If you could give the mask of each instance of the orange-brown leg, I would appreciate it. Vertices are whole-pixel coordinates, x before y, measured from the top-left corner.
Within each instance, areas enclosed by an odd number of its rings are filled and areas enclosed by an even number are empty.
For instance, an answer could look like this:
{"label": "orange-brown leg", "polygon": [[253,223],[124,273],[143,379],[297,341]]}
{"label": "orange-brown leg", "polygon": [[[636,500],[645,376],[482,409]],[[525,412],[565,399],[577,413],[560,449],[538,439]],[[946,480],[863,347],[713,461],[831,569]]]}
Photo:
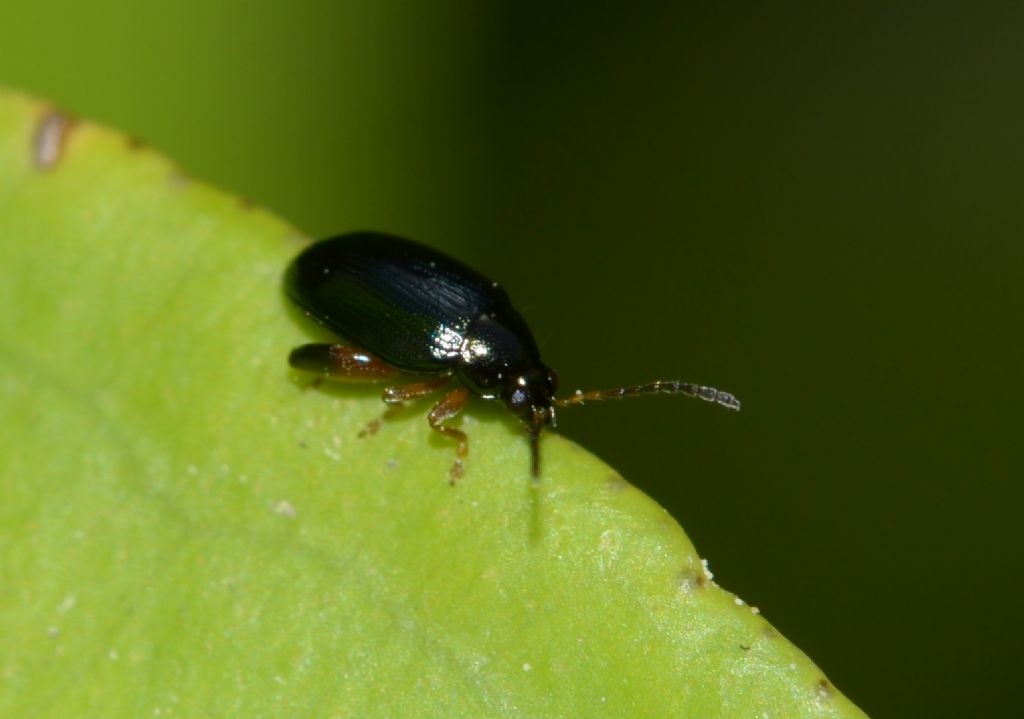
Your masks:
{"label": "orange-brown leg", "polygon": [[360,437],[375,434],[379,429],[382,422],[392,418],[401,410],[402,402],[431,394],[451,381],[450,376],[445,375],[433,380],[401,386],[394,386],[385,388],[382,398],[384,402],[393,405],[383,415],[372,421],[359,433]]}
{"label": "orange-brown leg", "polygon": [[429,413],[428,420],[434,430],[458,442],[455,461],[450,471],[450,484],[454,485],[463,473],[463,463],[462,458],[468,454],[468,439],[466,433],[442,423],[455,416],[464,408],[469,396],[469,390],[464,387],[458,387],[447,394],[439,401]]}
{"label": "orange-brown leg", "polygon": [[307,344],[296,348],[289,354],[289,363],[294,368],[315,373],[335,380],[363,382],[373,382],[398,376],[401,371],[364,350],[343,345],[331,344]]}
{"label": "orange-brown leg", "polygon": [[392,404],[398,404],[405,401],[422,397],[431,394],[451,381],[450,375],[445,375],[432,380],[400,386],[393,386],[385,388],[382,398],[385,403]]}

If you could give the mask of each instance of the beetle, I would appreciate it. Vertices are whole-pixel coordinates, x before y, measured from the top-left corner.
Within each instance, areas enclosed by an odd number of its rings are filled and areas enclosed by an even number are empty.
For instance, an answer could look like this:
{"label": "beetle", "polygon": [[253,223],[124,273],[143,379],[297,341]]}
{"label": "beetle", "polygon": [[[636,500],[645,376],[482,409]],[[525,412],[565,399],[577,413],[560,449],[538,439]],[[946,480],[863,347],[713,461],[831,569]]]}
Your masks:
{"label": "beetle", "polygon": [[[741,404],[733,395],[713,388],[680,381],[661,381],[607,390],[582,391],[557,399],[558,380],[555,371],[543,363],[534,336],[520,314],[513,308],[505,289],[468,266],[428,246],[393,235],[376,232],[355,232],[316,241],[306,248],[288,265],[284,282],[286,294],[310,317],[343,340],[345,344],[309,343],[291,350],[288,363],[294,368],[334,379],[357,381],[386,381],[402,375],[420,375],[420,381],[384,388],[383,402],[396,404],[449,388],[427,415],[431,428],[456,442],[456,459],[449,473],[452,485],[462,474],[469,443],[465,432],[444,423],[459,414],[471,395],[500,402],[526,425],[531,449],[531,474],[539,477],[539,437],[545,426],[555,426],[556,409],[589,401],[648,394],[683,394],[738,410]],[[381,422],[376,419],[361,434],[374,434]]]}

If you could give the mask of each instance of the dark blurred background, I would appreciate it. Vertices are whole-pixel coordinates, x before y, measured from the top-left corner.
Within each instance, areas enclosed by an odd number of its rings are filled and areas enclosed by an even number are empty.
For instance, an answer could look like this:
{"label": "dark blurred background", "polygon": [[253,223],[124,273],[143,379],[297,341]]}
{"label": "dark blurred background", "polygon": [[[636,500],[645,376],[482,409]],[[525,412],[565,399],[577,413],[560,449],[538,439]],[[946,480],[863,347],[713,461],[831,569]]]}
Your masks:
{"label": "dark blurred background", "polygon": [[646,4],[278,2],[5,1],[0,8],[0,83],[20,87],[147,140],[201,177],[275,210],[312,235],[371,227],[408,234],[451,251],[502,281],[526,314],[568,390],[678,377],[731,389],[745,401],[739,416],[691,401],[655,398],[568,411],[560,417],[561,432],[594,450],[678,517],[723,584],[747,600],[816,661],[844,692],[874,717],[1012,715],[1024,633],[1016,605],[1022,586],[1020,397],[1024,187],[1024,3],[781,3],[715,8],[706,3],[650,2]]}

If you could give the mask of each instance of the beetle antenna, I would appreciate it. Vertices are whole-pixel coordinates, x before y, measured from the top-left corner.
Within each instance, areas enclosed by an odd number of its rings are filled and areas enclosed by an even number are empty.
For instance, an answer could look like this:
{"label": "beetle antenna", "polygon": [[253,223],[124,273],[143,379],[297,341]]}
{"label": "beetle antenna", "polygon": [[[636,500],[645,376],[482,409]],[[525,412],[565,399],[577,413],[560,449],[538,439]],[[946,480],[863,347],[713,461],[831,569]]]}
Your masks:
{"label": "beetle antenna", "polygon": [[680,394],[718,404],[730,409],[739,411],[741,402],[732,394],[707,386],[678,381],[656,381],[648,384],[605,390],[577,391],[568,397],[554,400],[555,405],[561,407],[582,404],[586,402],[651,394]]}

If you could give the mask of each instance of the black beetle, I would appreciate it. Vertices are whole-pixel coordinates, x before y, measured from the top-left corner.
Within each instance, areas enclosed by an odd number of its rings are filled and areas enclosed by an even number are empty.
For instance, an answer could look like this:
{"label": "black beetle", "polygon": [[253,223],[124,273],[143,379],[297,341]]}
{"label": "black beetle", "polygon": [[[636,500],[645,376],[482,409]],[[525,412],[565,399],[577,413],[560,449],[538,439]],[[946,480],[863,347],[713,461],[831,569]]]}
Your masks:
{"label": "black beetle", "polygon": [[[530,435],[533,477],[539,474],[538,436],[545,425],[555,425],[555,408],[595,400],[659,393],[691,395],[738,411],[741,403],[730,394],[712,388],[676,381],[658,381],[638,386],[575,393],[567,398],[556,399],[557,374],[543,363],[531,331],[499,285],[460,262],[420,243],[383,233],[354,232],[314,242],[293,260],[285,275],[285,292],[311,317],[350,344],[307,344],[294,349],[288,358],[292,367],[336,379],[377,382],[403,374],[434,375],[425,381],[385,388],[382,399],[391,404],[427,395],[456,380],[457,384],[428,413],[431,428],[457,441],[457,457],[450,474],[453,483],[460,476],[468,445],[465,433],[443,423],[461,411],[470,395],[502,400],[507,408],[525,423]],[[374,433],[380,421],[372,422],[363,433]]]}

